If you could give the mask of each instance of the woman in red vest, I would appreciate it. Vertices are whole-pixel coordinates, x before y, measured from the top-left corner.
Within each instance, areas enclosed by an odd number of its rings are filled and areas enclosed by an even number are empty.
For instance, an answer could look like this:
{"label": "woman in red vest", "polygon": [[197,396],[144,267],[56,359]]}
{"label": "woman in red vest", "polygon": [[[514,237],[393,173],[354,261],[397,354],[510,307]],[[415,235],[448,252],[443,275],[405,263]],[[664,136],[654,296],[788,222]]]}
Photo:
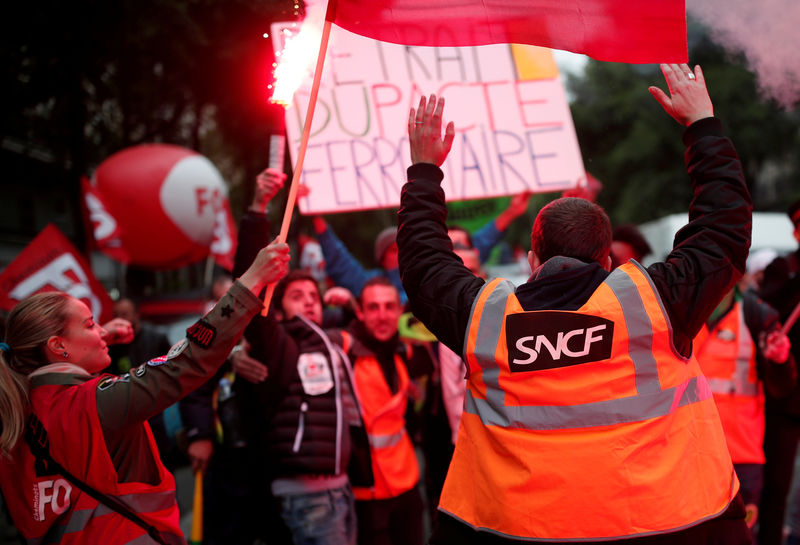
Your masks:
{"label": "woman in red vest", "polygon": [[222,363],[252,317],[263,307],[257,295],[267,284],[277,281],[287,272],[288,245],[273,244],[262,250],[251,265],[210,313],[187,330],[187,338],[173,347],[166,356],[157,357],[121,376],[97,374],[108,365],[107,332],[94,321],[90,309],[79,300],[60,292],[38,293],[19,303],[8,316],[5,340],[0,345],[0,454],[0,486],[15,525],[27,542],[120,544],[149,542],[164,543],[185,544],[179,525],[174,479],[162,464],[147,420],[204,383]]}

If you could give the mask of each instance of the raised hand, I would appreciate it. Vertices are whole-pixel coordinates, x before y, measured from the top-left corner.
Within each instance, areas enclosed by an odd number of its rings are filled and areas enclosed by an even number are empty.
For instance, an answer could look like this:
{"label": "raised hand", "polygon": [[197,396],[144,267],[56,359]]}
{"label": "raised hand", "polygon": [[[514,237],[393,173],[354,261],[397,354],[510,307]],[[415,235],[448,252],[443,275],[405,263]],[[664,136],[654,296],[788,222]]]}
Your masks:
{"label": "raised hand", "polygon": [[444,136],[442,136],[442,116],[444,104],[444,98],[438,98],[432,94],[428,102],[424,96],[420,99],[418,109],[411,108],[408,123],[408,131],[412,164],[425,163],[431,163],[441,167],[453,144],[455,131],[453,122],[449,122],[446,127]]}
{"label": "raised hand", "polygon": [[761,348],[765,357],[777,363],[784,363],[788,360],[791,344],[787,336],[779,330],[775,330],[766,335],[762,335],[760,339]]}
{"label": "raised hand", "polygon": [[132,325],[129,321],[121,318],[115,318],[102,326],[105,331],[103,339],[108,345],[117,344],[126,344],[132,342],[134,337],[134,333]]}
{"label": "raised hand", "polygon": [[669,115],[681,124],[687,126],[700,119],[713,116],[713,106],[708,94],[702,70],[698,64],[693,73],[687,64],[662,64],[661,68],[670,92],[670,97],[659,88],[654,86],[649,87],[650,92]]}
{"label": "raised hand", "polygon": [[339,286],[335,286],[328,289],[323,296],[323,303],[326,305],[340,307],[350,306],[350,308],[355,308],[355,299],[352,293],[345,288]]}
{"label": "raised hand", "polygon": [[259,294],[262,288],[268,284],[274,284],[287,274],[289,261],[289,246],[285,243],[278,243],[276,238],[272,243],[260,250],[250,267],[241,276],[238,281],[255,294]]}
{"label": "raised hand", "polygon": [[505,231],[512,222],[527,211],[530,199],[534,193],[526,191],[525,192],[513,195],[508,206],[495,220],[496,226],[499,231]]}
{"label": "raised hand", "polygon": [[257,212],[264,212],[267,205],[282,187],[287,177],[284,172],[268,168],[257,175],[253,199],[250,209]]}

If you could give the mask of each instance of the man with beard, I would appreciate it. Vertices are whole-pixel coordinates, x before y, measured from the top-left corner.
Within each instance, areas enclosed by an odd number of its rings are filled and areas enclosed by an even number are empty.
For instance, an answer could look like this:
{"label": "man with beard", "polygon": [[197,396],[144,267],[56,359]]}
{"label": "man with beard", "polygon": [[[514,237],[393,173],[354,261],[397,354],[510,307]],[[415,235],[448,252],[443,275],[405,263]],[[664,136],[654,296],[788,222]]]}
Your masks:
{"label": "man with beard", "polygon": [[358,541],[360,545],[380,545],[387,544],[420,545],[423,540],[423,502],[418,488],[419,468],[414,447],[407,431],[405,417],[411,385],[408,368],[431,367],[426,349],[399,341],[398,322],[403,310],[398,291],[386,277],[375,277],[367,281],[362,291],[356,320],[334,340],[341,343],[353,365],[355,386],[369,442],[369,451],[374,482],[372,486],[354,486],[358,524]]}

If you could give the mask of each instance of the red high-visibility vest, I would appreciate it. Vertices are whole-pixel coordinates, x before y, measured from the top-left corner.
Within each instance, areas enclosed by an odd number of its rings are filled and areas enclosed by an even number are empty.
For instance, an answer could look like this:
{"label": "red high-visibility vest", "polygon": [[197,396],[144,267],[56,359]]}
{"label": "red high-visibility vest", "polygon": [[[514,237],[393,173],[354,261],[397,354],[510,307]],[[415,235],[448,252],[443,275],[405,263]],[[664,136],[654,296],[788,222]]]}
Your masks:
{"label": "red high-visibility vest", "polygon": [[711,387],[733,463],[765,464],[763,448],[764,426],[764,398],[762,386],[758,379],[756,365],[756,347],[745,321],[742,303],[737,301],[710,331],[705,325],[694,341],[694,353]]}
{"label": "red high-visibility vest", "polygon": [[[120,483],[110,455],[107,450],[97,411],[96,398],[97,384],[103,377],[97,377],[77,385],[44,385],[34,388],[31,393],[32,408],[47,430],[51,456],[75,477],[106,495],[115,498],[158,529],[167,543],[186,544],[180,529],[174,478],[161,462],[153,436],[146,422],[132,429],[130,433],[146,433],[153,463],[158,466],[159,482],[154,485],[132,482]],[[21,439],[14,449],[10,460],[0,458],[0,480],[3,494],[15,525],[22,536],[30,543],[88,544],[152,543],[144,529],[84,493],[59,474],[50,474],[38,467],[27,443]]]}
{"label": "red high-visibility vest", "polygon": [[696,360],[683,358],[672,346],[672,330],[660,299],[644,269],[630,262],[613,271],[578,311],[523,311],[510,282],[497,278],[483,287],[473,306],[464,351],[469,370],[468,389],[455,451],[438,508],[474,528],[516,539],[602,540],[671,532],[698,524],[725,511],[739,488],[712,396]]}

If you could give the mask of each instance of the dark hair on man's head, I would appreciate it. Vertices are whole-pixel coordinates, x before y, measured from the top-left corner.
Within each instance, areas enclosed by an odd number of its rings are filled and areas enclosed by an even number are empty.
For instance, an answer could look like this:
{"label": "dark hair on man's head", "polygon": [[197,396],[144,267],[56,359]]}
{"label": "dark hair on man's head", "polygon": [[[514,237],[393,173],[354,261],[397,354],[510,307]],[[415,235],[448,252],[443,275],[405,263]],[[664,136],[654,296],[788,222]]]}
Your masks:
{"label": "dark hair on man's head", "polygon": [[585,199],[568,197],[554,200],[540,210],[535,220],[531,234],[531,248],[542,263],[556,256],[571,257],[588,263],[597,262],[604,266],[609,255],[611,240],[611,222],[602,207]]}
{"label": "dark hair on man's head", "polygon": [[319,292],[319,286],[313,276],[306,269],[297,269],[289,272],[285,277],[280,280],[276,286],[270,306],[271,306],[271,311],[283,311],[282,305],[282,301],[290,284],[297,281],[308,280],[314,284]]}
{"label": "dark hair on man's head", "polygon": [[[370,278],[365,282],[359,295],[359,304],[363,304],[363,295],[367,288],[378,285],[393,288],[396,292],[398,288],[385,276],[379,275]],[[399,298],[399,291],[398,293],[398,300]]]}

